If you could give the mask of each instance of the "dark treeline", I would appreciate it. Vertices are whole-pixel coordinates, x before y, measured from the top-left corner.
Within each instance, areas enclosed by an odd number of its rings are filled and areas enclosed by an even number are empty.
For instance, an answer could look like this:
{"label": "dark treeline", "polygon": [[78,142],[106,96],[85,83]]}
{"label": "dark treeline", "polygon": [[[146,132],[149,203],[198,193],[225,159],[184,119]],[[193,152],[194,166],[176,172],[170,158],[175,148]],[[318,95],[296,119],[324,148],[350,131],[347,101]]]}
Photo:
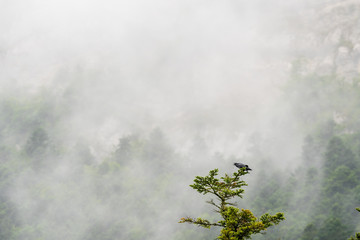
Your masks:
{"label": "dark treeline", "polygon": [[[299,164],[285,180],[284,176],[288,173],[279,171],[269,172],[264,172],[262,179],[258,183],[261,187],[253,193],[251,206],[258,211],[268,210],[285,212],[286,221],[277,228],[271,231],[266,235],[265,239],[346,239],[359,229],[359,215],[355,209],[360,203],[360,174],[359,170],[360,158],[360,129],[356,124],[357,118],[355,112],[351,112],[352,117],[346,114],[346,119],[342,113],[353,106],[360,104],[359,99],[356,95],[360,96],[360,87],[356,81],[349,83],[332,76],[323,77],[315,76],[307,76],[293,79],[288,88],[290,97],[296,96],[294,110],[301,120],[303,131],[307,133],[303,141],[302,151]],[[257,151],[253,153],[252,158],[257,159],[266,159],[266,152],[261,151],[261,146],[256,146]],[[344,117],[340,120],[334,118],[335,109],[339,109],[337,113]],[[301,100],[311,98],[311,105]],[[313,82],[320,82],[317,88]]]}

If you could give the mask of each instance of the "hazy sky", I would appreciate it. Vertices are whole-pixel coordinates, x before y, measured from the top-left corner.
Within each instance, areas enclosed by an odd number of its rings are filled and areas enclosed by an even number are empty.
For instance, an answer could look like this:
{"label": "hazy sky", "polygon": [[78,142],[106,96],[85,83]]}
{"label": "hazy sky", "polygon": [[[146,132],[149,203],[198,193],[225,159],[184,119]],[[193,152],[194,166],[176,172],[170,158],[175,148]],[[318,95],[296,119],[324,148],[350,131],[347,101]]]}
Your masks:
{"label": "hazy sky", "polygon": [[171,132],[197,134],[212,138],[228,134],[237,139],[245,132],[263,128],[268,130],[267,121],[284,110],[284,106],[278,106],[279,88],[285,80],[290,67],[288,52],[293,34],[291,20],[301,13],[304,2],[272,1],[259,0],[255,1],[232,0],[220,1],[207,0],[193,1],[147,1],[143,0],[127,1],[64,0],[60,1],[38,0],[25,1],[17,0],[1,0],[0,5],[0,83],[4,86],[23,88],[25,92],[36,92],[45,86],[60,95],[71,89],[74,110],[69,128],[75,134],[89,134],[95,139],[115,143],[120,135],[139,130],[145,130],[160,126]]}

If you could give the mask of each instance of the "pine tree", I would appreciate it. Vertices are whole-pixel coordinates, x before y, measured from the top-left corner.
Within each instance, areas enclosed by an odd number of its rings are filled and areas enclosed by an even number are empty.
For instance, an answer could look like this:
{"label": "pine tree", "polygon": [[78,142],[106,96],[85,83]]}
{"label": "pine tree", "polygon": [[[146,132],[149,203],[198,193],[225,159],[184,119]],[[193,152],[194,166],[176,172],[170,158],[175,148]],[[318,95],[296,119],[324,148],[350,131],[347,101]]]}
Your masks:
{"label": "pine tree", "polygon": [[244,191],[243,187],[248,185],[239,178],[248,173],[243,168],[234,173],[232,177],[226,174],[219,179],[215,177],[218,175],[218,168],[210,171],[208,176],[203,177],[197,176],[194,180],[194,184],[189,186],[203,194],[211,194],[215,196],[217,200],[215,202],[212,198],[208,203],[215,207],[215,211],[220,214],[222,220],[215,222],[211,222],[205,219],[199,218],[194,219],[189,217],[183,218],[180,221],[181,224],[186,222],[207,228],[213,226],[217,226],[222,228],[218,239],[223,240],[238,240],[249,239],[254,234],[264,231],[269,227],[280,223],[284,218],[283,212],[272,215],[266,213],[259,218],[255,217],[251,211],[247,209],[240,209],[236,207],[236,203],[230,201],[233,197],[238,197],[242,198]]}

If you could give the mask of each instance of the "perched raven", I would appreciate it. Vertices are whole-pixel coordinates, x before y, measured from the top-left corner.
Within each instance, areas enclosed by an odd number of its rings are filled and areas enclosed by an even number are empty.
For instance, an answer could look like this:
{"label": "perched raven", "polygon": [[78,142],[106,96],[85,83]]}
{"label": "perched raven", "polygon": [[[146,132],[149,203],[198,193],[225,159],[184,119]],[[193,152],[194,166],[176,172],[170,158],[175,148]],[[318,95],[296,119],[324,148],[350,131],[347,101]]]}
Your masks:
{"label": "perched raven", "polygon": [[249,168],[248,165],[246,165],[242,163],[234,163],[235,166],[239,168],[245,168],[246,171],[253,170]]}

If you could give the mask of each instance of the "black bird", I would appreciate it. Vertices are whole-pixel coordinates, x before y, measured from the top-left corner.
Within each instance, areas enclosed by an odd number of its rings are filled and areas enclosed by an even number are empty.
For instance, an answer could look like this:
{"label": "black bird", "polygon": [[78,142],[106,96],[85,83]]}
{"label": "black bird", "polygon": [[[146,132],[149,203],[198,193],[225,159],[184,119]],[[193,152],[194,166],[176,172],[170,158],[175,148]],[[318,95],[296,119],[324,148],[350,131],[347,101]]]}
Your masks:
{"label": "black bird", "polygon": [[234,163],[235,166],[239,168],[245,168],[246,171],[248,171],[251,170],[249,171],[253,170],[249,168],[249,166],[242,163]]}

